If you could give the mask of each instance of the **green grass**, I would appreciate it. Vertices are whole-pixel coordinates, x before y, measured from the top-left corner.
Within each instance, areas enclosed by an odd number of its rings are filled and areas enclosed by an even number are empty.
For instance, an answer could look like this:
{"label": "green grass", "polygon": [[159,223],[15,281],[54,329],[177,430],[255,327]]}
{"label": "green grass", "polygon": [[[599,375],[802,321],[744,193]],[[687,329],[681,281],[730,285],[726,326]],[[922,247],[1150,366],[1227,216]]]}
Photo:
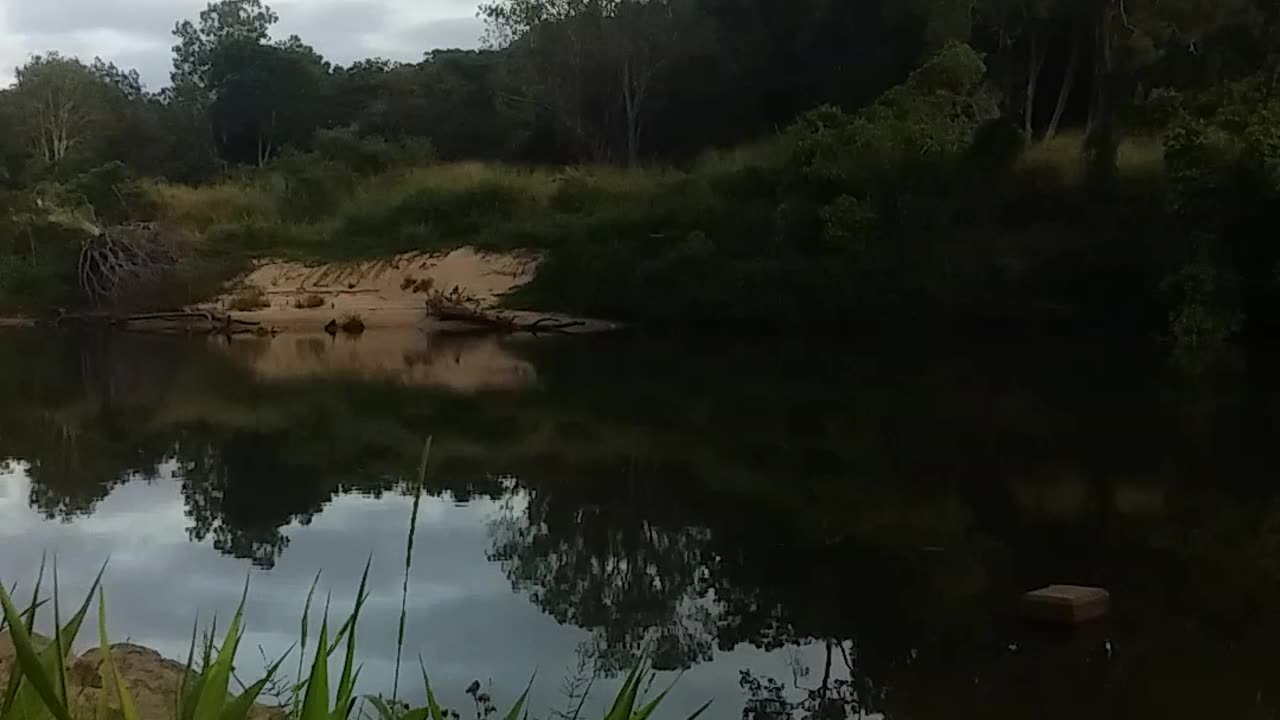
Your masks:
{"label": "green grass", "polygon": [[[1055,178],[1062,186],[1079,188],[1086,183],[1085,138],[1083,131],[1063,132],[1053,139],[1043,140],[1030,145],[1020,159],[1017,168],[1020,172],[1040,177]],[[1164,149],[1162,137],[1144,135],[1123,138],[1117,150],[1117,174],[1120,179],[1136,180],[1162,176],[1164,169]]]}

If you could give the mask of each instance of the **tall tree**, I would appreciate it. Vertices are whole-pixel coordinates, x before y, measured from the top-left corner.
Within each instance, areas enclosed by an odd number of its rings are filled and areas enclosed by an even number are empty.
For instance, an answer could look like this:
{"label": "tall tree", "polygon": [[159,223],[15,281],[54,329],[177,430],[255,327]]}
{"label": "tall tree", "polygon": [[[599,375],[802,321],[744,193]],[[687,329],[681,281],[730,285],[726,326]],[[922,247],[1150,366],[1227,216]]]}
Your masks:
{"label": "tall tree", "polygon": [[108,97],[112,88],[79,60],[52,53],[45,55],[37,55],[16,71],[16,87],[11,97],[16,105],[22,132],[35,156],[47,166],[57,168],[73,157],[91,154],[101,138]]}
{"label": "tall tree", "polygon": [[211,108],[211,118],[219,149],[226,160],[265,166],[285,144],[304,145],[316,128],[317,101],[325,73],[323,62],[311,49],[298,43],[267,45],[246,38],[221,42],[211,57],[208,77],[214,99]]}
{"label": "tall tree", "polygon": [[494,43],[510,48],[516,67],[524,70],[521,81],[524,99],[551,115],[582,158],[594,160],[625,160],[629,165],[638,162],[645,125],[653,104],[652,97],[661,72],[693,47],[697,12],[692,0],[496,0],[480,8],[489,23]]}
{"label": "tall tree", "polygon": [[205,89],[208,85],[213,56],[219,45],[226,41],[245,41],[262,44],[268,40],[271,28],[278,20],[278,14],[259,0],[220,0],[210,3],[199,15],[198,24],[188,20],[179,21],[172,32],[178,41],[173,47],[174,57],[171,79],[175,87]]}

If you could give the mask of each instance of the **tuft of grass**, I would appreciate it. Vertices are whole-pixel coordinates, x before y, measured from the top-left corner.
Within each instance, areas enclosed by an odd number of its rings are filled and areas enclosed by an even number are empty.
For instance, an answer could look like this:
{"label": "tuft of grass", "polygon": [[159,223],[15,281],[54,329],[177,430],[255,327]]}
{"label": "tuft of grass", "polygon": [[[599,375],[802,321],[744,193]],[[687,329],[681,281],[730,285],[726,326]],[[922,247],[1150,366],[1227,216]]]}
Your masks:
{"label": "tuft of grass", "polygon": [[[1019,170],[1050,182],[1059,187],[1078,188],[1086,183],[1085,147],[1086,137],[1082,131],[1070,131],[1030,145],[1023,154],[1018,163]],[[1136,179],[1158,177],[1164,172],[1164,149],[1162,137],[1144,135],[1126,137],[1118,144],[1116,160],[1118,177],[1122,179]]]}
{"label": "tuft of grass", "polygon": [[230,299],[228,306],[230,310],[241,312],[250,312],[270,307],[269,298],[264,290],[256,286],[243,289]]}
{"label": "tuft of grass", "polygon": [[314,309],[323,307],[327,304],[324,297],[317,294],[311,294],[297,299],[294,301],[294,307],[298,309]]}
{"label": "tuft of grass", "polygon": [[159,220],[180,226],[203,231],[220,224],[255,221],[259,222],[278,221],[281,216],[278,199],[269,188],[241,181],[225,181],[218,184],[195,187],[186,185],[158,182],[145,184],[143,190],[150,206],[155,208]]}

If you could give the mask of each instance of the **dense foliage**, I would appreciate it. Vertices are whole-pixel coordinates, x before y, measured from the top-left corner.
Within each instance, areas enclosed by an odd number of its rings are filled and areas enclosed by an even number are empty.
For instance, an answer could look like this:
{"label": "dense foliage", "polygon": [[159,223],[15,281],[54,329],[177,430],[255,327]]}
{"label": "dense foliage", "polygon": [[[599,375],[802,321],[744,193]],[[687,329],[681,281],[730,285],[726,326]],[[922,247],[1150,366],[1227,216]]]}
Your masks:
{"label": "dense foliage", "polygon": [[277,15],[258,0],[222,0],[176,27],[172,84],[155,93],[143,89],[136,72],[50,53],[32,58],[0,96],[0,201],[0,306],[21,311],[122,298],[77,284],[74,257],[120,224],[146,222],[199,238],[194,244],[169,240],[203,262],[173,262],[168,286],[197,294],[237,260],[262,253],[348,257],[460,243],[546,248],[551,262],[524,300],[651,322],[717,321],[780,324],[929,317],[977,321],[1055,321],[1157,332],[1193,354],[1242,333],[1258,334],[1273,327],[1279,256],[1265,239],[1275,220],[1280,10],[1266,0],[916,0],[906,3],[883,0],[495,0],[483,6],[491,43],[480,51],[432,50],[414,65],[375,59],[334,66],[299,37],[272,38]]}

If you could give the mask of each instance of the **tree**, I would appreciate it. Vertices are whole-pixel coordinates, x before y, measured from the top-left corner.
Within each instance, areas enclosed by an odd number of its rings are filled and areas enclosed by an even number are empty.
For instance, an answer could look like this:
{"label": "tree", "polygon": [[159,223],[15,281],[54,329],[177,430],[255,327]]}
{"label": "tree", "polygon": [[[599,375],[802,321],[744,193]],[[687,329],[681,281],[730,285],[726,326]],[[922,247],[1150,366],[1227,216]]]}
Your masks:
{"label": "tree", "polygon": [[47,55],[37,55],[16,71],[16,87],[11,97],[16,106],[22,131],[33,153],[44,165],[56,168],[66,163],[74,154],[85,155],[93,153],[95,141],[102,137],[102,125],[109,88],[90,68],[74,58],[65,58],[55,52]]}
{"label": "tree", "polygon": [[259,0],[221,0],[208,4],[205,10],[200,13],[197,24],[184,20],[176,24],[173,33],[179,42],[173,46],[174,65],[171,77],[174,86],[179,88],[190,87],[207,90],[214,53],[223,42],[232,40],[262,43],[268,41],[270,29],[278,20],[278,14]]}
{"label": "tree", "polygon": [[296,42],[279,45],[266,45],[251,39],[223,41],[210,57],[209,85],[214,97],[210,115],[219,152],[227,160],[265,166],[285,144],[304,145],[316,128],[315,113],[325,69],[323,62],[310,48]]}
{"label": "tree", "polygon": [[580,158],[599,161],[623,159],[633,166],[639,159],[644,128],[651,110],[653,90],[662,72],[693,47],[697,13],[691,0],[497,0],[480,8],[488,21],[494,43],[511,50],[515,67],[523,71],[520,81],[523,99],[551,115]]}

